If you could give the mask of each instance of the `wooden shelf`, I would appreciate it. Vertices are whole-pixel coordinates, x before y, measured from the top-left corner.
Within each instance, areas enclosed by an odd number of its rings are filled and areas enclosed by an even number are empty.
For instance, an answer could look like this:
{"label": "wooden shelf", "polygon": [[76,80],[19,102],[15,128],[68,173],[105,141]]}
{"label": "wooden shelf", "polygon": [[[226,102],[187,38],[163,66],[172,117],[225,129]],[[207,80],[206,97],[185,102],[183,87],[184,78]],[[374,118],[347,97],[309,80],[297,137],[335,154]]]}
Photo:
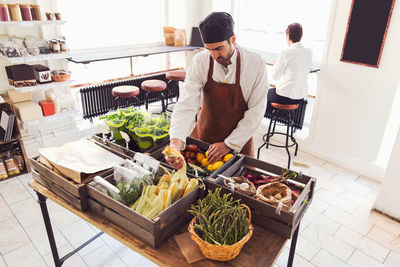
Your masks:
{"label": "wooden shelf", "polygon": [[136,45],[122,46],[92,49],[85,49],[81,50],[71,51],[72,57],[67,59],[75,63],[87,64],[91,62],[110,60],[117,59],[133,57],[144,56],[167,53],[175,52],[190,51],[200,49],[201,47],[186,46],[182,47],[167,46],[162,43],[158,42],[156,43],[152,43]]}
{"label": "wooden shelf", "polygon": [[21,27],[19,26],[28,27],[38,26],[49,25],[63,25],[67,22],[62,20],[61,21],[55,20],[53,21],[1,21],[0,23],[0,27],[1,25],[8,26],[16,26]]}
{"label": "wooden shelf", "polygon": [[65,59],[71,57],[71,53],[54,53],[52,54],[48,54],[35,56],[19,57],[7,57],[3,55],[0,55],[0,59],[1,58],[7,61],[7,62],[15,64],[16,63],[25,63],[43,61],[52,60]]}
{"label": "wooden shelf", "polygon": [[4,142],[5,141],[0,141],[0,147],[2,145],[9,144],[14,142],[19,141],[20,137],[19,136],[17,137],[11,139],[11,140]]}
{"label": "wooden shelf", "polygon": [[48,122],[62,118],[72,117],[77,115],[80,114],[79,110],[70,110],[58,113],[57,113],[53,115],[44,117],[39,119],[25,122],[22,123],[24,129],[28,127],[31,127],[37,125],[43,125]]}
{"label": "wooden shelf", "polygon": [[28,172],[28,170],[26,166],[25,165],[25,169],[21,172],[20,173],[15,175],[10,176],[6,177],[8,178],[0,179],[0,181],[3,181],[17,176],[29,173],[30,172],[30,168]]}
{"label": "wooden shelf", "polygon": [[[6,142],[0,141],[0,146],[2,145],[11,144],[15,142],[20,149],[21,153],[21,157],[22,156],[24,161],[25,169],[24,171],[19,174],[21,174],[30,172],[30,165],[29,160],[27,157],[24,144],[22,139],[21,136],[17,118],[15,118],[13,134],[15,134],[14,138]],[[1,94],[2,98],[3,96],[4,102],[0,104],[3,105],[0,109],[5,110],[11,112],[15,114],[15,109],[13,104],[7,96],[3,94]],[[13,175],[8,178],[14,177],[17,175]]]}
{"label": "wooden shelf", "polygon": [[26,92],[52,88],[56,86],[60,86],[69,85],[73,83],[73,80],[66,80],[68,81],[60,82],[52,82],[43,84],[39,84],[35,86],[29,86],[19,87],[11,86],[11,88],[12,88],[19,92]]}

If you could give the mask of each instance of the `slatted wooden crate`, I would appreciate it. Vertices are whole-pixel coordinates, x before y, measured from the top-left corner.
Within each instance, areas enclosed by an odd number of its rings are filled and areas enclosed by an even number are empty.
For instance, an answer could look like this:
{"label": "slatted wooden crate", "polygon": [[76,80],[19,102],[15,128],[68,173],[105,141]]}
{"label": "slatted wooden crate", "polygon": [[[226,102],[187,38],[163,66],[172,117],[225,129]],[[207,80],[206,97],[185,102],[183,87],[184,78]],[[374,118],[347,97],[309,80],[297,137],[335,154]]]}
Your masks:
{"label": "slatted wooden crate", "polygon": [[[316,180],[317,179],[304,175],[300,175],[298,174],[294,181],[303,184],[304,187],[300,195],[289,211],[282,210],[280,214],[276,214],[276,207],[250,196],[248,196],[239,192],[233,192],[224,185],[218,184],[209,180],[205,180],[206,188],[213,190],[221,186],[223,193],[232,193],[234,199],[241,199],[241,202],[249,206],[252,212],[252,221],[257,225],[269,230],[277,233],[289,239],[293,234],[312,201]],[[262,174],[271,174],[280,175],[283,169],[281,167],[253,158],[246,156],[241,156],[238,160],[223,172],[221,174],[227,177],[234,177],[242,175],[244,172],[248,172]],[[210,178],[216,178],[218,174],[213,174]]]}
{"label": "slatted wooden crate", "polygon": [[[101,134],[95,134],[90,137],[90,139],[94,140],[100,144],[102,144],[106,147],[110,148],[114,151],[120,152],[120,153],[125,155],[128,157],[133,158],[135,151],[131,150],[112,142],[107,139],[103,139]],[[157,150],[161,147],[164,147],[169,144],[169,139],[164,141],[159,145],[149,149],[150,150],[145,151],[145,153],[149,154]]]}
{"label": "slatted wooden crate", "polygon": [[70,179],[63,177],[47,167],[43,165],[38,161],[38,157],[31,159],[30,160],[32,168],[32,175],[33,179],[54,193],[58,195],[65,200],[70,203],[77,208],[81,210],[85,210],[88,208],[88,204],[86,190],[86,183],[92,181],[95,175],[104,175],[111,172],[109,170],[87,176],[83,182],[84,183],[78,183]]}
{"label": "slatted wooden crate", "polygon": [[[210,144],[197,139],[191,137],[187,137],[186,142],[187,145],[194,144],[198,146],[199,150],[204,152],[207,151]],[[164,155],[162,154],[162,150],[163,150],[165,146],[160,146],[159,148],[150,153],[150,156],[158,160],[162,163],[163,166],[169,166],[166,162]],[[236,155],[233,157],[221,167],[217,170],[212,173],[214,175],[222,173],[224,171],[231,165],[238,160],[238,156],[237,158]],[[194,177],[194,175],[188,172],[188,176],[193,177]]]}
{"label": "slatted wooden crate", "polygon": [[[203,189],[198,188],[194,190],[174,203],[168,208],[152,219],[147,218],[123,204],[117,201],[93,187],[93,184],[89,183],[87,187],[89,209],[106,218],[112,222],[140,239],[153,248],[159,247],[163,242],[176,233],[176,231],[191,219],[191,214],[187,212],[197,199],[202,190]],[[108,175],[110,176],[103,177],[111,183],[113,179],[113,175]]]}

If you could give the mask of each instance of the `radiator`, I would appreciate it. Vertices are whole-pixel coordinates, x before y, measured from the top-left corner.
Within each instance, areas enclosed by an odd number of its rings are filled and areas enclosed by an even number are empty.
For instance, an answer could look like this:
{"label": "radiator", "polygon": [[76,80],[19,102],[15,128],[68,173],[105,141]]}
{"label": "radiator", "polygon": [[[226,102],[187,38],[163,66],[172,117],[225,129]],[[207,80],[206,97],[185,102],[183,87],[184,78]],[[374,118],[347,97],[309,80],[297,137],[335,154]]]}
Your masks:
{"label": "radiator", "polygon": [[[168,81],[165,76],[165,74],[158,74],[156,75],[146,76],[124,80],[96,85],[85,87],[80,89],[81,100],[82,104],[83,118],[88,119],[102,115],[112,110],[117,108],[117,102],[112,94],[112,89],[117,86],[124,85],[131,85],[139,87],[143,81],[151,79],[163,80],[163,81],[167,82],[167,88],[164,92],[168,99],[179,96],[179,86],[177,81]],[[132,106],[136,106],[139,104],[132,98],[118,99],[118,107],[123,108]],[[155,92],[151,92],[148,99],[149,103],[155,102],[160,100],[160,93]],[[140,88],[140,93],[137,97],[139,99],[140,105],[144,105],[145,94],[148,93]]]}
{"label": "radiator", "polygon": [[[295,110],[294,115],[291,119],[293,120],[294,124],[294,128],[299,129],[301,130],[303,126],[305,114],[307,103],[308,103],[306,99],[303,99],[299,104],[299,106],[297,110]],[[280,112],[279,116],[276,120],[281,123],[286,125],[287,119],[286,115],[285,117],[286,112]],[[267,108],[264,117],[270,119],[273,108],[272,107],[267,105]]]}

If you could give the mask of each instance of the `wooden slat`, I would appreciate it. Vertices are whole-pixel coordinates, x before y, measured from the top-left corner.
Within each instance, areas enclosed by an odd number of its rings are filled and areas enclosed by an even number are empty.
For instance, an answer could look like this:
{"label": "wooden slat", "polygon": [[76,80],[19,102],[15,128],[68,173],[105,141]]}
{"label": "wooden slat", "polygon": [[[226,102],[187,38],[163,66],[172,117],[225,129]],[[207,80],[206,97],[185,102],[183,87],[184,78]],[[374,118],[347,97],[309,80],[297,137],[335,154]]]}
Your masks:
{"label": "wooden slat", "polygon": [[286,225],[281,222],[275,220],[268,216],[266,216],[251,209],[252,211],[252,220],[256,226],[262,227],[273,232],[278,234],[284,238],[290,238],[294,231],[294,228],[290,226]]}
{"label": "wooden slat", "polygon": [[104,217],[113,223],[117,225],[123,229],[134,235],[147,244],[154,248],[156,244],[155,240],[155,236],[145,229],[142,228],[133,222],[129,220],[98,202],[91,198],[87,201],[89,202],[89,208],[96,213]]}
{"label": "wooden slat", "polygon": [[[248,205],[258,216],[269,218],[268,220],[262,220],[257,218],[258,225],[270,230],[274,231],[285,236],[293,234],[298,218],[302,218],[308,207],[304,210],[304,200],[311,202],[313,191],[313,184],[315,183],[315,179],[306,175],[298,176],[292,181],[295,181],[305,185],[305,186],[300,195],[294,204],[293,208],[289,211],[283,211],[278,215],[276,212],[276,207],[250,196],[237,192],[233,192],[228,188],[226,186],[217,184],[208,180],[205,181],[207,187],[213,190],[221,186],[223,193],[232,193],[233,199],[241,199],[241,203]],[[222,174],[227,177],[238,176],[242,175],[243,171],[247,169],[252,172],[282,174],[282,168],[247,156],[244,156],[235,162],[226,170]],[[281,223],[282,227],[275,226],[273,227],[269,222],[270,220],[274,221],[274,224]],[[289,227],[290,231],[286,231]]]}
{"label": "wooden slat", "polygon": [[121,203],[104,194],[93,187],[89,184],[87,189],[88,197],[95,200],[100,203],[107,208],[112,210],[119,215],[117,216],[122,216],[126,218],[130,221],[141,227],[153,235],[155,232],[155,225],[154,221],[150,220],[133,210]]}
{"label": "wooden slat", "polygon": [[51,170],[46,167],[37,161],[37,158],[34,158],[30,160],[34,170],[35,170],[41,175],[50,179],[52,182],[57,184],[65,190],[74,196],[80,198],[82,192],[80,188],[84,185],[77,184],[76,182],[63,177]]}
{"label": "wooden slat", "polygon": [[[228,267],[261,266],[273,266],[285,245],[287,239],[260,227],[256,227],[250,240],[244,246],[238,257],[228,262],[217,262],[206,259],[192,264],[188,264],[178,246],[172,237],[165,242],[156,250],[152,248],[134,236],[108,220],[90,211],[82,212],[77,209],[38,183],[31,181],[29,184],[31,188],[47,197],[49,199],[57,203],[119,241],[128,247],[154,262],[160,266],[199,267],[217,267],[224,266]],[[187,230],[187,224],[181,230],[176,232],[182,232]]]}
{"label": "wooden slat", "polygon": [[91,139],[94,137],[90,138],[89,139],[89,140],[94,142],[95,144],[108,151],[122,158],[127,159],[132,159],[134,155],[134,152],[131,150],[127,150],[123,148],[108,141],[105,141],[108,143],[104,144],[103,144],[102,140],[101,142],[99,142],[94,139]]}
{"label": "wooden slat", "polygon": [[46,178],[38,174],[34,171],[32,171],[32,175],[33,179],[53,192],[69,203],[75,207],[80,210],[86,210],[88,207],[87,198],[80,199],[74,196],[67,192],[62,188],[52,182]]}

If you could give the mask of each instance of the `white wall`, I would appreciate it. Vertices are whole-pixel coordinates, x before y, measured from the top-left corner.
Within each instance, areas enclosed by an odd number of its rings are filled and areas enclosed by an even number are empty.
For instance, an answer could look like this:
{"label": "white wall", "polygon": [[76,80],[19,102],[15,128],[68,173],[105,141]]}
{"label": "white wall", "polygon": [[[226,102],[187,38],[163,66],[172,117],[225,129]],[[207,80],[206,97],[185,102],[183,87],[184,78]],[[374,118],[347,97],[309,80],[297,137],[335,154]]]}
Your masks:
{"label": "white wall", "polygon": [[396,139],[391,158],[388,165],[385,176],[383,180],[383,184],[376,201],[374,205],[374,208],[383,212],[395,218],[400,219],[400,193],[399,195],[400,181],[399,176],[400,170],[400,164],[399,166],[400,158],[400,132],[399,132]]}
{"label": "white wall", "polygon": [[400,36],[394,33],[400,29],[400,2],[395,4],[386,38],[385,44],[378,69],[359,65],[341,62],[340,58],[351,4],[350,0],[334,0],[333,5],[330,24],[328,29],[327,44],[319,78],[316,100],[309,138],[302,144],[302,148],[340,165],[362,174],[378,181],[382,179],[385,166],[379,166],[375,163],[381,144],[394,101],[400,75],[399,63],[400,59]]}

